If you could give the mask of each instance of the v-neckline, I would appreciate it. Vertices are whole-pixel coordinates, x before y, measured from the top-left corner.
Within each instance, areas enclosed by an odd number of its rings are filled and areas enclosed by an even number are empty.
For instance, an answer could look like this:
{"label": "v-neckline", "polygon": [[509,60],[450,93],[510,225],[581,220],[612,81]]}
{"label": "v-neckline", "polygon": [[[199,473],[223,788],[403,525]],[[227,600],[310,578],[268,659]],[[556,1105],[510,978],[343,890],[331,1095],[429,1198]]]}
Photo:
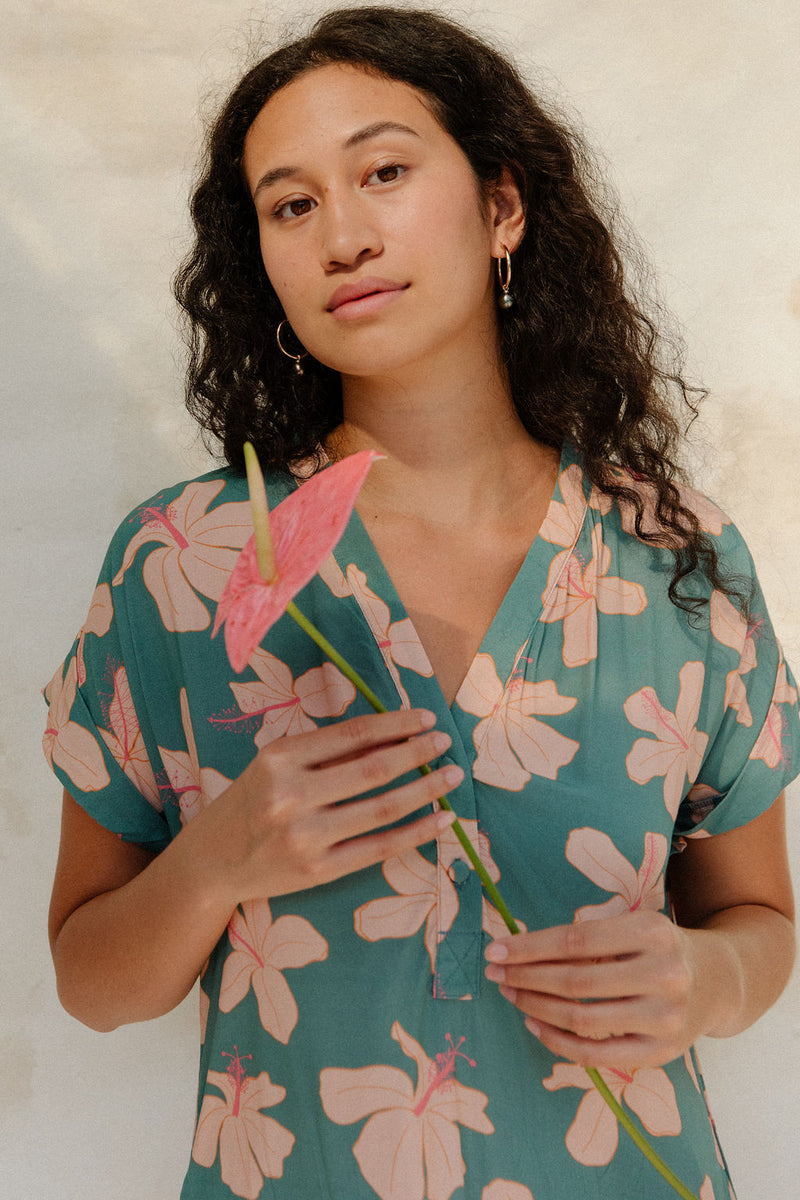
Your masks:
{"label": "v-neckline", "polygon": [[[555,481],[545,516],[484,634],[467,671],[457,688],[452,703],[448,704],[420,638],[386,567],[358,512],[354,509],[344,534],[334,551],[334,558],[346,578],[348,564],[354,564],[367,576],[367,585],[389,609],[392,622],[406,621],[420,647],[420,658],[426,662],[430,673],[424,679],[434,689],[433,696],[427,687],[429,704],[436,696],[439,709],[442,705],[451,715],[458,707],[458,699],[480,654],[491,655],[500,678],[508,678],[514,669],[520,648],[528,639],[541,614],[551,561],[566,548],[541,536],[542,528],[554,522],[555,506],[559,504],[559,480],[570,465],[579,461],[574,449],[566,442],[562,450]],[[370,623],[370,633],[383,654],[382,648]]]}

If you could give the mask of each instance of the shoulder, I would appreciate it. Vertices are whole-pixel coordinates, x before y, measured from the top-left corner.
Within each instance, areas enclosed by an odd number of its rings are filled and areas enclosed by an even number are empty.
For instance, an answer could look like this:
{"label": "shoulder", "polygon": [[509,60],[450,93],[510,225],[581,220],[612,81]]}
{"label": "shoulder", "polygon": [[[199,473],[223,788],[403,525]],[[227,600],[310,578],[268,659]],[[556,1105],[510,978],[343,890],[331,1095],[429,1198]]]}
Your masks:
{"label": "shoulder", "polygon": [[[99,581],[109,587],[116,609],[121,601],[141,620],[149,619],[155,605],[165,630],[178,633],[205,629],[210,623],[209,601],[218,601],[239,553],[253,532],[246,477],[231,468],[222,468],[162,489],[136,506],[119,525],[109,547]],[[270,481],[271,503],[278,503],[289,486],[278,478]]]}
{"label": "shoulder", "polygon": [[[149,544],[154,550],[158,545],[182,553],[201,552],[201,548],[225,547],[239,550],[252,532],[246,475],[230,467],[224,467],[176,483],[161,490],[139,503],[119,524],[111,540],[106,565],[112,565],[115,572],[128,566],[141,547]],[[266,477],[270,506],[274,507],[292,490],[293,482],[289,476],[275,473]]]}
{"label": "shoulder", "polygon": [[[613,494],[593,484],[587,473],[580,453],[572,448],[563,460],[558,484],[566,502],[575,505],[577,496],[596,521],[600,521],[609,538],[616,535],[618,542],[628,547],[629,552],[647,557],[648,553],[659,557],[678,548],[677,542],[663,528],[657,517],[657,488],[651,481],[613,464],[608,465],[608,476],[623,492]],[[699,530],[709,540],[725,570],[731,573],[752,577],[754,573],[753,561],[744,538],[730,516],[711,498],[685,481],[674,480],[681,505],[697,519]]]}

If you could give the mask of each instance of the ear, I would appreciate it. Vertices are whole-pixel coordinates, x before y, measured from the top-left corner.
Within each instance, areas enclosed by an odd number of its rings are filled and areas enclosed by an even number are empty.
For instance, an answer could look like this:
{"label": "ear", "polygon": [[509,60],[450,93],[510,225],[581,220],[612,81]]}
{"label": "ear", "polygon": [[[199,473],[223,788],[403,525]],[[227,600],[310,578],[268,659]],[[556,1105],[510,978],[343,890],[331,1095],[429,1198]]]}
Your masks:
{"label": "ear", "polygon": [[525,230],[525,214],[519,190],[508,167],[503,167],[500,177],[489,196],[489,212],[490,230],[492,238],[491,251],[493,257],[502,257],[505,246],[511,253],[518,247]]}

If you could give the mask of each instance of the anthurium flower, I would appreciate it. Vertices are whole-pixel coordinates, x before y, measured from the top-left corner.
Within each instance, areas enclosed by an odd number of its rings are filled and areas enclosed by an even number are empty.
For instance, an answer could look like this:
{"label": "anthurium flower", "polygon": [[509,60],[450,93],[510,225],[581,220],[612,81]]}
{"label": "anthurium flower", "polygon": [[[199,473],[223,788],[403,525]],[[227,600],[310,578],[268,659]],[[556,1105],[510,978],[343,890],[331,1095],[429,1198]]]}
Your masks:
{"label": "anthurium flower", "polygon": [[212,637],[225,622],[225,644],[231,664],[236,672],[244,669],[253,651],[299,591],[311,580],[343,534],[359,491],[373,462],[382,456],[368,449],[349,456],[311,477],[279,504],[269,516],[274,555],[272,579],[264,578],[259,567],[255,535],[248,540],[239,556],[219,602]]}

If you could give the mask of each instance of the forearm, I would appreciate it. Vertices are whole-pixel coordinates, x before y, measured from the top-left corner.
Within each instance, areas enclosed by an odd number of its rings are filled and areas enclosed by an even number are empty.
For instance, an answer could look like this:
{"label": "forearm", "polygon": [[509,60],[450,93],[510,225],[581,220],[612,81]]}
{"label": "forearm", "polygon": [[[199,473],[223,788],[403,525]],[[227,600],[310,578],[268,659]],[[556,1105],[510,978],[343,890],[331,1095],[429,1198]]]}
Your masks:
{"label": "forearm", "polygon": [[691,936],[696,975],[707,1013],[707,1027],[701,1031],[712,1037],[732,1036],[751,1026],[779,997],[790,977],[796,950],[795,930],[792,921],[782,913],[763,905],[740,905],[710,915],[697,928],[684,931]]}
{"label": "forearm", "polygon": [[67,1011],[83,1023],[99,1031],[109,1031],[123,1024],[146,1020],[169,1012],[187,995],[227,925],[235,906],[230,896],[214,888],[205,870],[207,855],[191,824],[148,866],[123,886],[93,897],[71,913],[54,940],[52,949],[60,1000]]}

